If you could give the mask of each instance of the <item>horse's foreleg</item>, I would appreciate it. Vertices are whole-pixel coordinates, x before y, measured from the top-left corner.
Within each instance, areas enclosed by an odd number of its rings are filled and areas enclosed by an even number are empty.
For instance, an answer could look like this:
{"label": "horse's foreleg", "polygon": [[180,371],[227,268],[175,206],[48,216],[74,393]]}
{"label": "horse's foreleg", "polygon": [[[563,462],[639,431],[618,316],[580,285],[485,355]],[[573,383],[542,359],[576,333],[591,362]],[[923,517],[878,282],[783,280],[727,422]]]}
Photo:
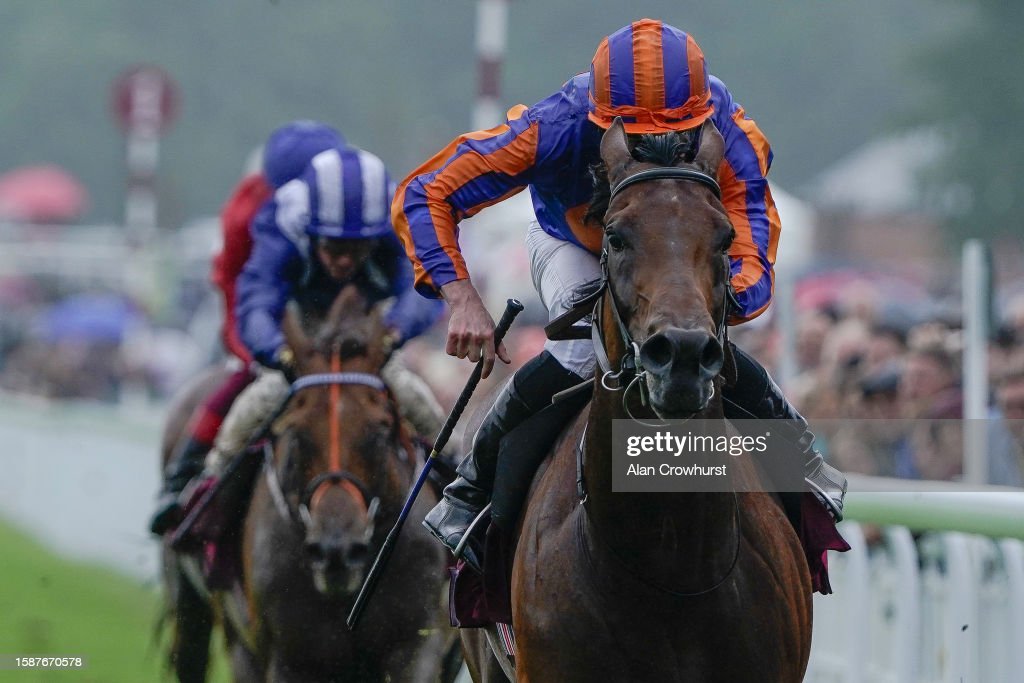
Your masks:
{"label": "horse's foreleg", "polygon": [[240,643],[236,643],[231,648],[232,675],[235,683],[259,683],[265,680],[266,678],[261,666],[245,646]]}
{"label": "horse's foreleg", "polygon": [[496,658],[489,644],[485,629],[461,629],[460,634],[464,658],[474,683],[510,683],[499,662]]}
{"label": "horse's foreleg", "polygon": [[440,679],[445,657],[447,653],[447,644],[444,639],[431,634],[423,638],[423,642],[413,643],[405,643],[390,650],[382,659],[380,665],[381,680],[390,681],[394,683],[434,683]]}
{"label": "horse's foreleg", "polygon": [[204,598],[197,592],[175,562],[173,562],[172,576],[168,577],[172,588],[170,592],[171,605],[174,618],[174,637],[171,654],[171,664],[180,683],[203,683],[206,679],[209,656],[209,644],[213,621],[213,614],[211,608]]}

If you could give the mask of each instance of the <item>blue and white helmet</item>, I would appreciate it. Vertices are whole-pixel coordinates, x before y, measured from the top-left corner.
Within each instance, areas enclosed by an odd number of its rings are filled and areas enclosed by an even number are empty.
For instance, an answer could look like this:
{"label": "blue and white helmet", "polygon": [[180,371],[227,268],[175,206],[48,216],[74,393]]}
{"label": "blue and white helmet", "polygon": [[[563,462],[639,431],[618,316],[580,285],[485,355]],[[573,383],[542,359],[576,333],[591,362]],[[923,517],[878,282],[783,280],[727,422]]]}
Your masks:
{"label": "blue and white helmet", "polygon": [[304,242],[303,237],[323,237],[335,239],[370,239],[383,236],[392,231],[390,219],[390,205],[394,187],[382,161],[371,153],[352,147],[335,147],[315,155],[302,175],[280,187],[275,195],[278,226],[296,243]]}

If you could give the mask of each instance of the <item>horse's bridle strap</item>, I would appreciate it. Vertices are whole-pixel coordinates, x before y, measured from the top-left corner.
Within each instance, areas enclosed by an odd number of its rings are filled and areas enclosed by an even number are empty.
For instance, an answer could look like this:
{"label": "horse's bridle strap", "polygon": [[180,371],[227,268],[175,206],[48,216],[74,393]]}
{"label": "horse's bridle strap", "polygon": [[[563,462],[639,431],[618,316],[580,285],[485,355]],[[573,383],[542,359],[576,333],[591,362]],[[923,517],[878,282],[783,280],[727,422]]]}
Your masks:
{"label": "horse's bridle strap", "polygon": [[649,180],[664,179],[676,179],[694,181],[704,185],[710,189],[721,200],[721,189],[717,181],[709,175],[692,169],[677,167],[659,167],[642,171],[627,177],[621,181],[610,190],[609,203],[625,188],[637,183]]}
{"label": "horse's bridle strap", "polygon": [[334,385],[364,385],[384,392],[388,388],[379,376],[367,373],[355,372],[335,372],[333,373],[321,373],[307,375],[299,378],[291,385],[289,393],[294,394],[301,390],[315,386]]}

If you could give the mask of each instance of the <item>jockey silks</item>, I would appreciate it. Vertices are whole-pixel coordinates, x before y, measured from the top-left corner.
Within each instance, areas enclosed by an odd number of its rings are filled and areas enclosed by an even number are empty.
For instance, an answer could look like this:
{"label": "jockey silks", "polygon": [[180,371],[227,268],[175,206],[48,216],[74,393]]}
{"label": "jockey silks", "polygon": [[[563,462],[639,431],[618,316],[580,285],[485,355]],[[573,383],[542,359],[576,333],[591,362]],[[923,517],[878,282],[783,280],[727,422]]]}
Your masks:
{"label": "jockey silks", "polygon": [[[602,235],[600,226],[583,224],[583,217],[593,192],[589,167],[600,160],[599,145],[604,131],[589,119],[589,73],[580,74],[567,82],[558,92],[529,108],[519,105],[509,110],[505,125],[460,136],[415,171],[400,185],[391,209],[395,227],[415,268],[417,290],[433,298],[443,284],[469,276],[457,239],[457,222],[529,186],[537,219],[544,232],[599,254]],[[732,279],[740,308],[730,321],[735,323],[757,316],[771,301],[775,253],[781,225],[766,179],[773,157],[767,140],[720,80],[710,75],[712,119],[725,141],[725,157],[717,173],[724,205],[737,234],[730,251]]]}

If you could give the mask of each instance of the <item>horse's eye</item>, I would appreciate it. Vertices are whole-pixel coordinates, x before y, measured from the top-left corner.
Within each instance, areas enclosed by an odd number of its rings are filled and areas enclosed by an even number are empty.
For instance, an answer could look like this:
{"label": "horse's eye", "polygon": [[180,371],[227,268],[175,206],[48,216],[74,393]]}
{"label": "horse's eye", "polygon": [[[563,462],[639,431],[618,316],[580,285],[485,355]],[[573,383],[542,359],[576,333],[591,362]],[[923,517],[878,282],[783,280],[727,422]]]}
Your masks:
{"label": "horse's eye", "polygon": [[625,243],[621,236],[614,232],[609,232],[607,236],[608,244],[613,251],[621,251],[625,247]]}

